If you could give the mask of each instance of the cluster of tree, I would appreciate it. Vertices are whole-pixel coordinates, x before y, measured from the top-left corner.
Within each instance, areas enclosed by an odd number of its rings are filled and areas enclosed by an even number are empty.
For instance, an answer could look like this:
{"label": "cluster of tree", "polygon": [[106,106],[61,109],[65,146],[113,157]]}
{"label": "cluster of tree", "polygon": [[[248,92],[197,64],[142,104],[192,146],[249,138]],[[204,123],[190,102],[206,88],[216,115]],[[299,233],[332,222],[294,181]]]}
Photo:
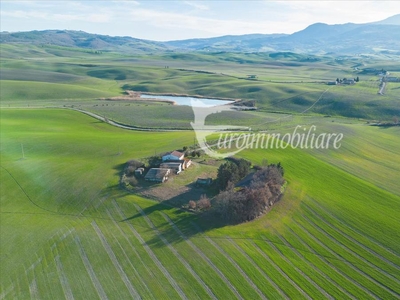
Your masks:
{"label": "cluster of tree", "polygon": [[218,170],[217,181],[217,186],[221,191],[226,189],[230,183],[234,185],[238,182],[248,174],[251,166],[250,162],[244,159],[228,158],[228,161],[221,165]]}
{"label": "cluster of tree", "polygon": [[148,158],[148,167],[150,168],[154,168],[159,167],[159,166],[162,162],[162,157],[159,155],[155,155]]}
{"label": "cluster of tree", "polygon": [[283,176],[284,171],[280,163],[277,166],[272,164],[266,167],[262,167],[254,174],[252,179],[248,186],[241,188],[237,190],[232,183],[229,183],[226,189],[219,194],[214,200],[212,209],[210,211],[215,217],[224,222],[230,224],[235,224],[255,219],[262,214],[277,201],[278,201],[281,194],[281,189],[284,182]]}
{"label": "cluster of tree", "polygon": [[188,208],[192,210],[196,210],[200,211],[207,210],[211,208],[211,203],[207,196],[203,194],[197,202],[192,200],[188,202]]}
{"label": "cluster of tree", "polygon": [[[341,82],[346,81],[349,79],[345,78],[341,79],[337,78],[336,81],[338,83],[343,83]],[[358,76],[355,78],[354,79],[355,82],[359,82],[359,78]]]}
{"label": "cluster of tree", "polygon": [[137,160],[131,160],[126,163],[124,171],[125,174],[130,175],[134,174],[134,171],[138,168],[144,167],[145,165],[144,163]]}
{"label": "cluster of tree", "polygon": [[233,104],[234,106],[238,106],[255,107],[256,105],[256,100],[240,100],[242,101],[238,101]]}
{"label": "cluster of tree", "polygon": [[203,151],[202,151],[198,149],[190,149],[189,147],[185,146],[182,148],[182,152],[186,155],[184,156],[190,156],[194,158],[197,156],[197,157],[201,157],[199,156],[203,155]]}
{"label": "cluster of tree", "polygon": [[122,175],[120,179],[120,183],[121,185],[126,187],[130,185],[131,186],[136,186],[138,183],[137,179],[135,176],[135,171],[138,167],[139,168],[146,166],[142,162],[135,160],[129,160],[125,165]]}

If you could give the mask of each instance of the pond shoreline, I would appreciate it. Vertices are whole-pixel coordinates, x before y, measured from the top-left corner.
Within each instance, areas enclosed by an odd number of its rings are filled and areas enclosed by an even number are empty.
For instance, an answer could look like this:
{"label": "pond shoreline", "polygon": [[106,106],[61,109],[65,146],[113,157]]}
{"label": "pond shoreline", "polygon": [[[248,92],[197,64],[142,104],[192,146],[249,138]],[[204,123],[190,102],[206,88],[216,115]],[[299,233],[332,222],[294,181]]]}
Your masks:
{"label": "pond shoreline", "polygon": [[162,93],[142,92],[130,90],[125,90],[126,96],[119,96],[108,98],[101,98],[97,100],[116,101],[138,101],[157,102],[168,103],[172,105],[180,105],[176,101],[167,99],[145,98],[146,95],[153,96],[187,97],[188,98],[202,99],[228,101],[232,101],[232,104],[237,103],[243,99],[226,98],[220,97],[213,97],[211,98],[206,96],[198,95],[181,94],[175,93]]}
{"label": "pond shoreline", "polygon": [[138,93],[140,98],[140,95],[162,96],[182,97],[194,98],[201,99],[206,99],[219,100],[230,101],[235,102],[240,101],[243,99],[234,98],[216,97],[197,95],[182,94],[174,93],[160,93],[142,92],[138,92],[132,91],[130,92]]}

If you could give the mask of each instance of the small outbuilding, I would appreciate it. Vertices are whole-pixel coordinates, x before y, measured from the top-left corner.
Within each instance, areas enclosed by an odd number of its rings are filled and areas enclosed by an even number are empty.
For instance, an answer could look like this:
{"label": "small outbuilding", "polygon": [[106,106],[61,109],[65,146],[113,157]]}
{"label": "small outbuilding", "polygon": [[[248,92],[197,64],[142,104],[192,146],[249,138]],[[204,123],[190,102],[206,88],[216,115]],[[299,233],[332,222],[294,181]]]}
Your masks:
{"label": "small outbuilding", "polygon": [[170,169],[174,171],[175,171],[176,174],[179,174],[182,170],[182,163],[178,162],[165,162],[160,165],[160,168],[166,169]]}
{"label": "small outbuilding", "polygon": [[162,183],[168,180],[168,175],[169,175],[171,171],[170,169],[160,168],[151,168],[147,173],[145,177],[146,182],[147,181],[158,182]]}
{"label": "small outbuilding", "polygon": [[143,176],[144,174],[144,168],[138,168],[134,171],[135,175],[139,176]]}

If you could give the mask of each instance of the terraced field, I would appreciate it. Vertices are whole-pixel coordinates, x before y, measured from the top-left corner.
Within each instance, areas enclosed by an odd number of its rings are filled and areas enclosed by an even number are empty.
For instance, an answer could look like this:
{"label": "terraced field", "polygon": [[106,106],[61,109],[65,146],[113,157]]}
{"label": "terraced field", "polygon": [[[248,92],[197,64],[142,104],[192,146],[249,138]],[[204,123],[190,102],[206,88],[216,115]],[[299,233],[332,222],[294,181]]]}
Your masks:
{"label": "terraced field", "polygon": [[[240,154],[258,164],[265,158],[270,162],[282,162],[288,184],[284,197],[268,214],[254,221],[240,225],[215,228],[213,224],[192,214],[124,192],[118,188],[118,177],[122,164],[129,159],[149,155],[190,143],[193,139],[192,132],[133,132],[115,128],[75,111],[50,109],[1,109],[1,264],[0,299],[139,299],[398,299],[400,295],[400,194],[396,184],[400,167],[399,149],[400,141],[399,128],[381,129],[352,124],[336,124],[349,138],[344,140],[344,148],[339,153],[307,152],[299,150],[249,150]],[[361,164],[369,156],[367,165]],[[365,147],[371,149],[368,156]]]}

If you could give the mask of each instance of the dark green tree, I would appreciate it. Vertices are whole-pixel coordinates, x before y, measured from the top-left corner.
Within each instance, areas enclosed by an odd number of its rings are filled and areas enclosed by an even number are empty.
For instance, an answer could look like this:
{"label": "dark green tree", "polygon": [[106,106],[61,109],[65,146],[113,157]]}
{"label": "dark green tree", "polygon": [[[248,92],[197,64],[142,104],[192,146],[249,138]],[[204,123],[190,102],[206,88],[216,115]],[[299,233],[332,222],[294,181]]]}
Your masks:
{"label": "dark green tree", "polygon": [[218,170],[217,181],[217,185],[220,190],[224,190],[227,188],[229,181],[233,184],[237,183],[240,178],[239,175],[239,170],[236,164],[230,161],[228,161],[220,166]]}

